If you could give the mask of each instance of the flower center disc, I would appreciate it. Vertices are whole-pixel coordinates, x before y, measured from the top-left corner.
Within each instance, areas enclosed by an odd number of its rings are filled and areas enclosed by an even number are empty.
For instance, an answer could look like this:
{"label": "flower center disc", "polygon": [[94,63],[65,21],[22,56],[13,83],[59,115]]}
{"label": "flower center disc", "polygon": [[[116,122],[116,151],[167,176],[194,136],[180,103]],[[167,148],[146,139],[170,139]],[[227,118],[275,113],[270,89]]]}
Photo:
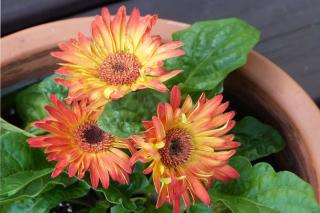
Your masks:
{"label": "flower center disc", "polygon": [[116,53],[109,56],[105,59],[100,67],[99,72],[99,78],[107,82],[108,84],[113,85],[119,85],[130,84],[134,82],[140,75],[139,69],[140,71],[141,66],[137,59],[133,54],[119,52],[121,53]]}
{"label": "flower center disc", "polygon": [[82,150],[90,152],[96,152],[107,149],[111,146],[111,142],[113,141],[113,137],[109,134],[98,127],[96,123],[92,122],[89,122],[82,125],[76,130],[75,135],[76,141]]}
{"label": "flower center disc", "polygon": [[166,166],[171,167],[176,167],[186,162],[189,158],[191,154],[192,146],[192,138],[190,134],[183,129],[179,128],[174,128],[169,130],[166,134],[165,141],[165,145],[163,148],[159,149],[159,155],[160,153],[162,163]]}

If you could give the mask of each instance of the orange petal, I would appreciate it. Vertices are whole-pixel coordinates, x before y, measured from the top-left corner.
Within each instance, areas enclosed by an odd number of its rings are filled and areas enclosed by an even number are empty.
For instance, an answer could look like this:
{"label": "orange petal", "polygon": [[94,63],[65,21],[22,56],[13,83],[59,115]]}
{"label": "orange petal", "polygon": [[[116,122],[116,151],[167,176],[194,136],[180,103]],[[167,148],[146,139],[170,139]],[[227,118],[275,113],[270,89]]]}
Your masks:
{"label": "orange petal", "polygon": [[173,71],[172,71],[166,74],[164,74],[159,77],[160,81],[164,82],[165,81],[166,81],[174,77],[184,71],[180,70],[175,70]]}
{"label": "orange petal", "polygon": [[167,189],[167,186],[164,185],[164,187],[163,185],[159,193],[156,205],[156,208],[160,208],[166,200],[167,192],[166,193]]}
{"label": "orange petal", "polygon": [[113,37],[115,42],[116,48],[119,51],[124,51],[124,45],[125,33],[126,27],[125,29],[126,15],[126,10],[125,6],[121,6],[118,10],[111,23],[111,28]]}
{"label": "orange petal", "polygon": [[162,141],[164,139],[165,135],[165,131],[163,126],[161,122],[158,117],[153,116],[152,119],[153,124],[155,128],[155,130],[156,136],[158,141]]}
{"label": "orange petal", "polygon": [[203,185],[200,182],[200,181],[195,178],[188,177],[190,181],[189,182],[191,185],[193,193],[204,203],[209,206],[210,204],[210,197],[207,192]]}
{"label": "orange petal", "polygon": [[95,165],[95,162],[93,161],[91,161],[91,164],[89,170],[90,168],[90,178],[93,189],[94,188],[95,190],[98,186],[99,182],[99,174],[96,167],[99,165]]}
{"label": "orange petal", "polygon": [[172,107],[173,111],[174,111],[178,108],[179,108],[181,100],[181,93],[179,88],[176,84],[175,87],[174,85],[171,91],[170,98],[170,103]]}
{"label": "orange petal", "polygon": [[160,83],[162,82],[158,80],[152,80],[148,82],[147,82],[145,86],[149,88],[154,89],[158,91],[163,93],[167,92],[168,89],[167,88],[164,84]]}

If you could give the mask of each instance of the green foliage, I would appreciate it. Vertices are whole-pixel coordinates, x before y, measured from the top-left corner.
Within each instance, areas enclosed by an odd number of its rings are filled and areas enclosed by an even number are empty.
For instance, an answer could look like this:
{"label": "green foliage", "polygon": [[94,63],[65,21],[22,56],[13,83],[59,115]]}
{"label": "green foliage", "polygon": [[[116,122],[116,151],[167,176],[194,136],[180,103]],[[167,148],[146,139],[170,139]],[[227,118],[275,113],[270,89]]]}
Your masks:
{"label": "green foliage", "polygon": [[49,168],[44,169],[36,171],[31,171],[33,170],[18,172],[16,173],[3,178],[1,178],[0,201],[0,204],[4,197],[9,197],[15,194],[32,182],[41,178],[51,173],[53,169]]}
{"label": "green foliage", "polygon": [[[50,104],[50,94],[54,94],[63,101],[67,94],[67,89],[54,83],[52,79],[58,76],[54,75],[19,92],[16,97],[16,108],[26,126],[26,131],[12,125],[1,119],[0,123],[2,131],[0,141],[1,154],[0,183],[0,211],[5,213],[40,212],[47,212],[61,202],[82,197],[90,191],[90,185],[85,181],[79,181],[75,178],[69,178],[65,172],[53,180],[50,176],[53,166],[46,161],[43,152],[38,149],[30,149],[26,141],[28,137],[46,133],[30,126],[31,122],[42,119],[48,115],[43,107]],[[199,97],[203,90],[210,98],[223,90],[223,82],[227,75],[236,69],[245,64],[248,54],[259,39],[259,34],[253,27],[240,20],[231,18],[217,21],[205,21],[196,23],[186,30],[174,33],[173,39],[185,42],[183,49],[187,52],[184,56],[168,60],[165,65],[168,70],[183,69],[183,73],[167,82],[168,87],[178,84],[182,88],[183,98],[188,93],[195,99]],[[215,212],[226,213],[235,212],[239,213],[262,212],[271,213],[294,212],[319,212],[311,186],[290,172],[275,172],[269,164],[261,163],[251,166],[250,162],[244,157],[234,157],[231,161],[232,166],[237,169],[241,175],[240,179],[227,183],[216,182],[213,188],[209,190],[212,201],[210,208],[198,202],[186,212],[191,213],[198,213]],[[155,210],[155,203],[156,197],[153,185],[142,173],[145,165],[137,164],[134,169],[134,173],[130,175],[130,182],[127,186],[111,182],[108,189],[99,188],[95,197],[95,206],[86,205],[82,212],[88,212],[92,213],[110,211],[114,213],[127,213],[131,212],[150,213],[170,213],[173,209],[166,203],[160,208]],[[118,137],[126,138],[143,130],[141,120],[150,120],[156,113],[157,103],[167,101],[167,95],[148,89],[131,93],[119,100],[107,104],[98,122],[99,126],[104,130]],[[254,160],[279,151],[284,147],[284,142],[279,133],[272,128],[251,117],[247,117],[237,123],[232,131],[237,137],[242,146],[238,149],[238,154]]]}
{"label": "green foliage", "polygon": [[5,131],[2,128],[1,133],[0,148],[1,154],[1,163],[0,172],[1,170],[0,176],[1,178],[13,174],[22,170],[32,169],[33,165],[32,158],[32,152],[30,152],[28,145],[25,141],[26,140],[26,136],[15,132]]}
{"label": "green foliage", "polygon": [[[65,187],[75,182],[77,178],[69,178],[66,174],[62,173],[59,177],[52,179],[50,176],[52,169],[48,168],[43,170],[35,171],[28,171],[15,174],[2,179],[1,182],[4,191],[1,190],[0,204],[12,203],[13,201],[20,200],[24,198],[32,198],[36,197],[42,193],[47,191],[53,188],[58,185]],[[31,176],[24,176],[29,175]]]}
{"label": "green foliage", "polygon": [[240,174],[240,179],[225,183],[216,182],[209,192],[211,199],[211,207],[209,208],[203,204],[198,202],[195,206],[191,207],[189,211],[191,213],[198,213],[209,212],[213,210],[218,213],[254,213],[258,212],[265,213],[313,213],[320,212],[320,209],[317,204],[312,187],[307,183],[292,173],[287,171],[275,172],[269,164],[265,163],[259,163],[253,166],[250,164],[249,160],[243,157],[234,157],[230,163]]}
{"label": "green foliage", "polygon": [[34,135],[13,125],[9,123],[2,118],[0,118],[0,128],[3,130],[11,131],[13,132],[20,133],[27,137],[34,137]]}
{"label": "green foliage", "polygon": [[191,206],[189,210],[186,212],[191,213],[212,213],[212,208],[198,202],[199,203],[195,203],[197,204]]}
{"label": "green foliage", "polygon": [[35,198],[29,198],[17,201],[7,205],[1,206],[0,209],[2,213],[45,213],[50,211],[50,209],[56,206],[63,201],[76,198],[81,197],[87,194],[90,188],[90,186],[83,181],[79,181],[68,186],[61,185],[56,187],[41,194]]}
{"label": "green foliage", "polygon": [[144,191],[149,185],[150,184],[146,176],[141,173],[134,173],[130,175],[130,184],[128,185],[119,185],[118,188],[122,190],[125,194],[129,195],[133,195],[137,194],[145,192]]}
{"label": "green foliage", "polygon": [[132,212],[125,209],[120,205],[116,205],[111,208],[111,213],[129,213]]}
{"label": "green foliage", "polygon": [[120,205],[116,205],[111,208],[111,213],[133,213],[131,212],[140,213],[172,213],[173,211],[171,207],[167,204],[166,203],[162,206],[160,208],[156,209],[154,204],[152,203],[151,202],[149,197],[141,199],[135,199],[134,201],[137,207],[134,211],[130,211],[124,208]]}
{"label": "green foliage", "polygon": [[145,213],[151,213],[149,212],[156,213],[171,213],[173,212],[172,208],[169,204],[165,203],[159,208],[157,210],[154,205],[155,204],[147,203],[146,207],[148,207],[142,212]]}
{"label": "green foliage", "polygon": [[235,127],[230,131],[236,135],[236,139],[234,139],[242,144],[237,151],[237,155],[245,156],[252,161],[269,155],[273,153],[279,152],[281,150],[285,147],[285,143],[282,137],[277,130],[270,126],[261,122],[255,118],[250,116],[248,116],[239,121],[238,121]]}
{"label": "green foliage", "polygon": [[293,173],[287,171],[275,172],[269,164],[265,163],[259,163],[253,166],[250,163],[245,157],[234,157],[231,162],[231,164],[241,175],[240,179],[236,180],[226,184],[217,183],[214,188],[210,190],[210,194],[214,202],[220,201],[233,212],[243,212],[245,213],[256,212],[301,213],[307,213],[319,211],[312,187]]}
{"label": "green foliage", "polygon": [[39,87],[40,91],[44,94],[49,98],[51,94],[53,94],[59,98],[60,100],[64,100],[64,98],[66,98],[68,90],[67,88],[60,85],[54,82],[54,79],[60,77],[58,78],[62,78],[62,76],[55,74],[46,78],[39,83]]}
{"label": "green foliage", "polygon": [[34,149],[30,149],[26,141],[27,137],[25,135],[15,132],[10,131],[6,131],[2,129],[0,139],[0,148],[1,159],[0,178],[2,178],[15,174],[19,172],[33,170],[40,170],[49,167],[49,165],[45,159],[44,154],[38,150]]}
{"label": "green foliage", "polygon": [[166,101],[166,95],[152,90],[149,89],[130,93],[118,101],[110,102],[112,103],[107,104],[103,112],[98,121],[98,125],[104,130],[116,136],[126,138],[134,134],[138,134],[142,129],[141,121],[150,119],[155,114],[157,103]]}
{"label": "green foliage", "polygon": [[16,108],[19,115],[22,120],[27,124],[37,120],[40,120],[47,116],[47,112],[44,110],[44,106],[45,106],[49,104],[49,100],[47,96],[43,93],[41,91],[38,84],[35,84],[23,90],[19,93],[17,94],[16,99]]}
{"label": "green foliage", "polygon": [[[141,173],[134,173],[130,175],[130,181],[129,185],[121,185],[117,183],[112,182],[107,190],[100,187],[97,191],[103,194],[106,200],[110,205],[108,208],[111,207],[110,210],[113,213],[133,213],[131,212],[148,213],[152,212],[155,213],[171,213],[172,209],[169,205],[165,204],[160,208],[158,209],[155,208],[154,199],[156,199],[155,191],[152,183],[148,180],[146,176]],[[104,208],[100,205],[96,205],[90,212],[94,210]]]}
{"label": "green foliage", "polygon": [[19,115],[24,122],[27,128],[31,128],[31,123],[35,121],[40,120],[46,117],[47,113],[43,106],[51,105],[50,99],[50,95],[53,94],[57,96],[62,101],[67,95],[67,89],[57,84],[52,80],[59,75],[53,75],[46,78],[41,82],[28,87],[17,94],[16,99],[16,108]]}
{"label": "green foliage", "polygon": [[136,206],[134,202],[130,200],[129,195],[127,195],[122,191],[115,186],[110,184],[108,188],[109,189],[103,189],[101,188],[97,190],[103,193],[107,201],[113,204],[119,204],[126,210],[130,211],[134,211],[136,208]]}
{"label": "green foliage", "polygon": [[[70,178],[64,173],[54,179],[49,176],[52,171],[52,167],[45,159],[43,152],[38,149],[31,149],[26,141],[27,137],[25,131],[3,122],[0,124],[6,128],[6,129],[1,128],[0,149],[1,163],[0,172],[0,204],[2,209],[5,209],[0,212],[22,212],[25,207],[27,212],[27,209],[32,207],[31,212],[36,208],[50,208],[45,205],[55,205],[58,203],[54,203],[54,198],[45,202],[44,197],[49,198],[49,194],[45,194],[50,191],[67,187],[75,182],[77,178]],[[66,196],[63,196],[59,199],[62,199]]]}
{"label": "green foliage", "polygon": [[120,211],[119,208],[129,212],[132,211],[136,211],[138,206],[137,206],[135,201],[131,199],[131,198],[140,193],[145,193],[146,191],[145,190],[150,184],[147,178],[147,177],[140,173],[134,173],[130,175],[130,181],[129,185],[122,185],[115,183],[110,184],[109,188],[107,189],[100,188],[96,191],[102,192],[108,202],[115,204],[119,206],[113,211]]}
{"label": "green foliage", "polygon": [[217,86],[221,84],[228,74],[246,63],[247,55],[259,40],[259,32],[253,27],[241,20],[234,18],[228,18],[228,19],[204,21],[195,23],[191,27],[173,34],[173,40],[176,40],[184,42],[183,50],[185,50],[186,54],[180,57],[167,60],[165,66],[168,70],[181,69],[185,71],[171,80],[168,85],[178,84],[185,92],[195,92],[212,90],[216,90]]}
{"label": "green foliage", "polygon": [[106,212],[106,210],[110,208],[110,203],[106,201],[99,201],[95,206],[95,207],[90,209],[89,213],[97,213]]}

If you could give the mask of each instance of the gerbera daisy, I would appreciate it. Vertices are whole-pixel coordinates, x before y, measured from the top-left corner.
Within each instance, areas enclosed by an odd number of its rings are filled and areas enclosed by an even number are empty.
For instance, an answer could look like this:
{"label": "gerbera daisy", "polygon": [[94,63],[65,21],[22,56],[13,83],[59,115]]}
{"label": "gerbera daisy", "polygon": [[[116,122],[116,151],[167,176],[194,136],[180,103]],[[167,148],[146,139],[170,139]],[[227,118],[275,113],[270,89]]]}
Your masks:
{"label": "gerbera daisy", "polygon": [[48,111],[49,116],[43,120],[35,122],[33,126],[46,130],[52,134],[41,136],[28,139],[28,142],[31,147],[36,147],[45,148],[44,152],[49,154],[47,158],[50,161],[55,160],[57,163],[52,173],[52,177],[58,176],[64,169],[68,167],[68,173],[71,178],[78,173],[79,179],[82,179],[86,171],[90,170],[90,177],[93,188],[97,188],[100,180],[104,188],[108,188],[109,184],[109,174],[113,180],[123,184],[129,181],[128,173],[131,173],[131,168],[129,165],[129,158],[127,154],[120,149],[132,148],[126,141],[119,139],[100,129],[97,124],[99,114],[88,109],[86,100],[79,102],[73,102],[71,111],[65,104],[52,95],[51,100],[54,106],[47,106],[44,108]]}
{"label": "gerbera daisy", "polygon": [[159,207],[166,201],[171,204],[173,204],[174,212],[179,212],[180,206],[180,198],[182,197],[186,207],[190,208],[190,195],[194,203],[198,198],[203,202],[208,205],[210,204],[210,198],[203,184],[210,185],[211,181],[215,179],[225,182],[235,178],[239,178],[239,174],[232,167],[228,165],[228,159],[237,152],[233,148],[239,147],[239,143],[233,141],[235,135],[226,134],[235,124],[233,111],[224,113],[229,103],[222,103],[222,95],[218,95],[211,99],[207,99],[204,93],[194,106],[190,96],[187,96],[180,109],[181,94],[178,87],[174,86],[171,92],[170,103],[162,103],[158,104],[157,115],[153,117],[151,121],[144,121],[143,124],[146,129],[143,133],[145,139],[138,136],[131,136],[140,150],[134,153],[130,161],[131,165],[139,160],[145,163],[150,162],[144,173],[148,174],[152,172],[153,181],[158,195],[157,207]]}
{"label": "gerbera daisy", "polygon": [[52,55],[65,61],[60,69],[56,70],[56,73],[69,77],[62,79],[56,79],[56,82],[69,88],[68,102],[87,98],[93,103],[92,107],[98,107],[102,106],[111,99],[117,99],[132,91],[145,88],[151,88],[163,92],[167,91],[166,86],[162,83],[178,74],[182,70],[177,70],[167,73],[166,69],[162,68],[163,60],[184,54],[183,50],[177,48],[182,46],[182,42],[174,41],[162,43],[160,36],[151,36],[150,32],[157,19],[156,15],[148,15],[141,17],[138,9],[134,8],[131,15],[127,21],[126,12],[126,8],[122,5],[112,20],[107,8],[102,9],[102,16],[97,15],[92,23],[92,38],[88,38],[79,32],[78,38],[58,45],[62,51],[53,52]]}

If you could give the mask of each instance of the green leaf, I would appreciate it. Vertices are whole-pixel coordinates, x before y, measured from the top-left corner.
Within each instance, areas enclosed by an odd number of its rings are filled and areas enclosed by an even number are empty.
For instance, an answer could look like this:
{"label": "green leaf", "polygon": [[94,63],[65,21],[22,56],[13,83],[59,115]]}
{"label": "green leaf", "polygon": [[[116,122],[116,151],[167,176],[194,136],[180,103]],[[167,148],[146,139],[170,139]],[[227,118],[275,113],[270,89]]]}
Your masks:
{"label": "green leaf", "polygon": [[234,212],[244,212],[246,213],[255,212],[304,213],[315,212],[320,210],[318,207],[312,187],[294,174],[287,171],[283,171],[276,173],[270,165],[266,163],[258,163],[252,167],[249,161],[243,157],[234,157],[230,163],[240,174],[241,178],[226,184],[217,183],[214,188],[210,190],[210,193],[214,202],[221,201],[230,209]]}
{"label": "green leaf", "polygon": [[60,78],[64,77],[56,74],[55,74],[46,78],[39,83],[39,88],[41,91],[43,93],[49,98],[51,94],[54,94],[58,98],[61,100],[65,100],[63,99],[67,97],[68,90],[67,88],[60,85],[54,82],[54,79],[59,77]]}
{"label": "green leaf", "polygon": [[132,212],[125,209],[120,205],[116,205],[111,208],[111,213],[129,213]]}
{"label": "green leaf", "polygon": [[139,161],[134,165],[133,170],[133,172],[136,173],[143,173],[143,172],[147,167],[148,165],[143,163]]}
{"label": "green leaf", "polygon": [[62,186],[58,186],[46,192],[41,194],[35,198],[30,198],[15,202],[1,207],[1,212],[6,213],[44,213],[49,212],[50,209],[56,206],[63,201],[67,200],[81,197],[87,194],[90,188],[88,184],[83,181],[79,181],[67,187]]}
{"label": "green leaf", "polygon": [[151,203],[150,200],[147,200],[146,205],[145,203],[146,207],[146,209],[142,212],[145,213],[171,213],[173,212],[172,205],[171,207],[168,203],[164,203],[160,208],[156,209],[154,204]]}
{"label": "green leaf", "polygon": [[1,161],[0,172],[0,178],[13,174],[20,171],[25,170],[32,169],[33,165],[32,158],[32,151],[31,153],[29,147],[26,141],[27,137],[21,134],[13,132],[7,131],[1,131],[0,150]]}
{"label": "green leaf", "polygon": [[[224,195],[220,195],[220,200],[227,208],[232,209],[232,212],[247,213],[254,213],[258,212],[265,213],[277,213],[279,212],[268,207],[252,201],[252,200],[247,199],[242,197],[232,196]],[[217,194],[215,195],[219,196],[219,194]]]}
{"label": "green leaf", "polygon": [[33,121],[41,120],[47,116],[47,112],[44,108],[44,106],[52,104],[51,103],[49,98],[52,93],[62,100],[66,97],[67,93],[67,89],[57,84],[52,80],[59,75],[53,75],[47,78],[46,78],[41,82],[28,87],[17,94],[16,99],[16,108],[18,113],[21,118],[25,123],[27,128],[31,128],[30,123],[35,122]]}
{"label": "green leaf", "polygon": [[[16,193],[21,189],[33,181],[49,174],[52,172],[52,168],[47,168],[42,170],[36,171],[26,171],[18,172],[14,174],[1,179],[1,186],[2,186],[0,190],[0,200],[1,200],[3,196],[10,196]],[[22,180],[24,181],[22,183],[21,179]]]}
{"label": "green leaf", "polygon": [[166,101],[166,95],[150,89],[140,90],[142,91],[133,92],[127,95],[118,101],[114,101],[106,105],[104,111],[98,120],[98,124],[100,128],[110,133],[115,136],[126,138],[134,134],[139,134],[142,129],[141,121],[149,119],[155,114],[157,103]]}
{"label": "green leaf", "polygon": [[16,108],[19,115],[22,120],[27,124],[28,124],[37,120],[40,120],[47,116],[47,112],[44,110],[44,106],[48,105],[50,103],[48,98],[44,93],[43,94],[39,88],[39,84],[35,84],[18,93],[16,97]]}
{"label": "green leaf", "polygon": [[[36,197],[42,193],[51,189],[58,185],[61,185],[65,187],[74,183],[78,179],[74,178],[69,178],[67,174],[63,173],[58,177],[53,179],[50,174],[52,170],[48,168],[40,171],[29,172],[25,172],[21,174],[15,175],[16,177],[9,176],[5,178],[6,180],[5,184],[7,184],[6,190],[10,192],[3,194],[1,192],[0,200],[0,204],[12,203],[13,201],[20,200],[24,198],[32,198]],[[28,174],[32,175],[32,178],[28,178],[24,177],[26,180],[23,179],[23,174],[29,175]]]}
{"label": "green leaf", "polygon": [[259,40],[259,32],[253,27],[241,20],[234,18],[228,18],[228,19],[205,21],[198,22],[186,29],[173,34],[173,40],[183,41],[185,45],[181,48],[187,53],[185,55],[167,60],[165,66],[168,70],[181,69],[185,71],[169,81],[168,85],[179,84],[183,91],[193,92],[209,90],[213,90],[220,84],[221,84],[228,74],[246,63],[247,55]]}
{"label": "green leaf", "polygon": [[116,205],[111,208],[111,213],[133,213],[131,212],[139,213],[144,213],[157,212],[155,211],[146,211],[145,203],[146,205],[147,198],[143,197],[139,197],[131,199],[135,203],[136,207],[134,211],[130,211],[122,207],[124,206],[120,205]]}
{"label": "green leaf", "polygon": [[187,94],[190,95],[193,101],[196,102],[200,97],[202,93],[205,93],[207,98],[212,98],[217,95],[222,93],[224,88],[223,87],[223,83],[221,83],[214,89],[205,91],[197,92],[192,92],[188,91],[188,93],[182,95],[186,96]]}
{"label": "green leaf", "polygon": [[2,128],[3,129],[14,132],[20,133],[28,137],[34,137],[36,136],[32,134],[13,125],[9,123],[2,118],[0,118],[0,128],[2,132]]}
{"label": "green leaf", "polygon": [[118,188],[122,190],[125,194],[130,195],[137,194],[143,192],[144,189],[150,185],[150,184],[146,176],[141,173],[134,173],[130,175],[130,181],[129,185],[118,185]]}
{"label": "green leaf", "polygon": [[142,212],[145,208],[144,201],[145,203],[145,198],[140,196],[142,195],[149,194],[150,190],[150,186],[154,190],[153,186],[150,183],[147,177],[141,173],[134,173],[130,175],[130,181],[129,185],[123,185],[116,183],[112,183],[112,187],[109,187],[107,190],[101,189],[99,191],[103,192],[107,200],[117,206],[111,209],[111,212],[132,212],[134,209],[134,212]]}
{"label": "green leaf", "polygon": [[7,203],[27,197],[34,197],[47,190],[52,188],[53,185],[62,184],[70,184],[74,179],[59,177],[53,180],[50,176],[53,167],[46,161],[43,152],[38,149],[31,149],[26,141],[27,137],[19,133],[10,131],[1,132],[0,149],[1,158],[0,177],[0,203]]}
{"label": "green leaf", "polygon": [[[213,202],[212,206],[213,212],[224,213],[232,213],[231,209],[226,206],[223,202],[220,201],[222,200],[217,200],[219,201]],[[203,204],[202,204],[200,205],[205,205]]]}
{"label": "green leaf", "polygon": [[236,141],[240,141],[241,145],[237,151],[237,155],[245,156],[252,161],[269,155],[273,153],[277,153],[285,147],[285,143],[281,135],[272,127],[268,125],[263,123],[251,116],[248,116],[237,122],[236,126],[230,131],[236,135]]}
{"label": "green leaf", "polygon": [[131,195],[127,194],[126,194],[115,186],[111,184],[110,184],[108,188],[108,189],[99,188],[97,191],[102,192],[104,195],[107,201],[114,204],[119,204],[125,209],[129,211],[134,211],[136,208],[136,206],[134,202],[130,200],[129,196]]}
{"label": "green leaf", "polygon": [[35,170],[40,170],[46,168],[50,166],[46,160],[44,154],[39,150],[30,148],[26,141],[27,137],[24,135],[16,132],[8,131],[1,131],[0,142],[0,156],[1,154],[0,178],[2,178],[22,171]]}
{"label": "green leaf", "polygon": [[191,206],[189,210],[186,211],[189,213],[212,213],[212,209],[204,204],[200,203],[196,203],[196,204]]}
{"label": "green leaf", "polygon": [[89,213],[97,213],[106,212],[107,209],[110,208],[110,203],[106,201],[100,201],[96,203],[95,207],[90,209]]}

